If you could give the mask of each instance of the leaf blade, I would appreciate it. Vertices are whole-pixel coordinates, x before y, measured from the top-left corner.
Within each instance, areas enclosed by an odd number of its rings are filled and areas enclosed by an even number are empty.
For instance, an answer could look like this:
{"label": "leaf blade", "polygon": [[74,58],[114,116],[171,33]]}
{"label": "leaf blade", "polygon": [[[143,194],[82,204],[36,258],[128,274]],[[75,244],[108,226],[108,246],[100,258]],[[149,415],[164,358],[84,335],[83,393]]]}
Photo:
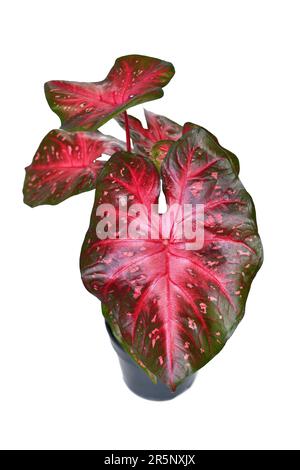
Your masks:
{"label": "leaf blade", "polygon": [[24,196],[24,202],[29,206],[34,207],[43,204],[57,204],[70,197],[77,194],[94,189],[97,177],[104,163],[96,159],[104,153],[111,154],[126,147],[124,143],[110,136],[106,136],[98,132],[70,132],[60,129],[54,129],[47,134],[39,146],[34,156],[33,161],[26,169],[26,173],[23,190]]}
{"label": "leaf blade", "polygon": [[162,88],[168,84],[175,72],[174,68],[171,63],[150,57],[138,55],[129,55],[117,59],[105,80],[91,83],[86,82],[50,81],[45,84],[45,95],[51,109],[60,117],[62,128],[69,130],[95,130],[113,117],[133,106],[148,101],[160,98],[163,94]]}

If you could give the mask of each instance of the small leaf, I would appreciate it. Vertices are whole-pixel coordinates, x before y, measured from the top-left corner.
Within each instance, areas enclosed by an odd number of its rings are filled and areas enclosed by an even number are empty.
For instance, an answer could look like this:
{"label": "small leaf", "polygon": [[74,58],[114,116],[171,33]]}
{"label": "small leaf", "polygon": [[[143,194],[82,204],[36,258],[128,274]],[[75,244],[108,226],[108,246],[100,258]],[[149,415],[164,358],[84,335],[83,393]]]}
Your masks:
{"label": "small leaf", "polygon": [[98,82],[92,82],[50,81],[45,84],[45,92],[47,100],[52,110],[60,117],[63,129],[71,130],[95,130],[113,117],[132,106],[148,101],[160,98],[163,94],[162,88],[167,85],[175,72],[172,64],[155,58],[138,55],[128,55],[117,59],[105,80]]}
{"label": "small leaf", "polygon": [[[158,115],[149,111],[144,110],[147,126],[145,129],[139,119],[129,115],[128,117],[130,133],[134,146],[134,151],[140,155],[148,156],[157,160],[156,150],[158,150],[157,146],[152,152],[153,147],[160,141],[177,141],[182,135],[182,126],[164,116]],[[125,128],[124,118],[121,114],[116,119],[121,126]],[[160,152],[160,159],[163,158],[162,148]]]}
{"label": "small leaf", "polygon": [[184,124],[183,130],[183,134],[184,134],[194,129],[202,130],[216,142],[223,150],[226,154],[228,158],[231,163],[236,174],[238,177],[240,169],[239,162],[239,161],[236,155],[230,151],[221,146],[216,136],[209,131],[203,127],[196,124],[190,123],[192,122],[188,122]]}
{"label": "small leaf", "polygon": [[104,163],[97,160],[103,153],[111,155],[117,151],[125,149],[125,144],[117,139],[104,135],[99,132],[70,132],[60,129],[50,131],[42,141],[34,157],[31,165],[26,168],[26,175],[24,185],[24,202],[32,207],[43,204],[58,204],[69,197],[82,192],[90,190],[95,188],[96,179]]}

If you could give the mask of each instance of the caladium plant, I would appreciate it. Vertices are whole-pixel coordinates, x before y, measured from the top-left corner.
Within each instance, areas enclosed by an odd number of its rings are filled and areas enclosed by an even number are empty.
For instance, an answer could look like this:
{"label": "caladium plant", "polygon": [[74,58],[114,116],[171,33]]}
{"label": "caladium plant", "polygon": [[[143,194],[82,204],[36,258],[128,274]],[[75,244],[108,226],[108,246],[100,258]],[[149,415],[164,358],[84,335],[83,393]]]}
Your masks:
{"label": "caladium plant", "polygon": [[[91,83],[56,81],[48,82],[45,87],[48,103],[61,119],[62,127],[49,132],[40,145],[26,173],[24,188],[24,201],[29,205],[56,204],[73,195],[96,188],[95,199],[89,227],[82,248],[80,262],[83,283],[89,291],[101,300],[103,313],[117,340],[138,365],[155,381],[159,379],[173,390],[189,375],[201,368],[221,350],[244,315],[246,301],[252,281],[262,263],[263,255],[261,242],[258,233],[254,206],[251,198],[239,180],[239,161],[235,155],[221,146],[214,135],[202,127],[188,122],[183,126],[165,117],[145,110],[146,129],[135,116],[127,116],[126,108],[162,96],[162,89],[174,75],[174,69],[171,63],[148,57],[134,55],[119,58],[104,81]],[[101,133],[96,129],[113,117],[126,130],[126,143]],[[158,209],[161,182],[167,205],[168,223]],[[112,156],[107,162],[99,160],[103,154]],[[202,206],[200,225],[196,208]],[[182,229],[188,226],[192,229],[189,235]],[[191,208],[188,214],[183,210],[187,206]],[[115,225],[112,216],[117,218]]]}

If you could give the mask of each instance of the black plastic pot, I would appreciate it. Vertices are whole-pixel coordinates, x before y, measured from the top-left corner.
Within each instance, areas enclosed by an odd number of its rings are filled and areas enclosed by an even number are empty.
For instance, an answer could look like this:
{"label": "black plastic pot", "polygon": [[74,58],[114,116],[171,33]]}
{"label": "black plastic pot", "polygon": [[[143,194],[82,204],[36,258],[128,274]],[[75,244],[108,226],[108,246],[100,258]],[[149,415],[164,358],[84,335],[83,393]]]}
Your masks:
{"label": "black plastic pot", "polygon": [[151,400],[161,401],[173,399],[185,391],[191,386],[195,379],[196,374],[191,375],[182,383],[178,386],[175,392],[172,392],[165,384],[158,380],[155,385],[146,374],[131,358],[121,346],[112,334],[109,324],[105,321],[107,330],[111,339],[112,345],[118,356],[123,375],[124,380],[129,389],[134,393],[139,396],[146,399]]}

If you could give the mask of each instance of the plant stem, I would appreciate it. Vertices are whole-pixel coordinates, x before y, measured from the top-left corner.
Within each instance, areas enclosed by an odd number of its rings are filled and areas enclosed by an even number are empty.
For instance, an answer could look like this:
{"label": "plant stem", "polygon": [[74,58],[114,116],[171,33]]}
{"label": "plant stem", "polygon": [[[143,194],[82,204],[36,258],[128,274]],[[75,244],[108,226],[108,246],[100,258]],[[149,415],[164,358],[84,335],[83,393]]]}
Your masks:
{"label": "plant stem", "polygon": [[130,152],[131,152],[131,148],[130,133],[129,123],[128,119],[128,115],[126,111],[124,111],[125,127],[126,133],[126,137],[127,151]]}

